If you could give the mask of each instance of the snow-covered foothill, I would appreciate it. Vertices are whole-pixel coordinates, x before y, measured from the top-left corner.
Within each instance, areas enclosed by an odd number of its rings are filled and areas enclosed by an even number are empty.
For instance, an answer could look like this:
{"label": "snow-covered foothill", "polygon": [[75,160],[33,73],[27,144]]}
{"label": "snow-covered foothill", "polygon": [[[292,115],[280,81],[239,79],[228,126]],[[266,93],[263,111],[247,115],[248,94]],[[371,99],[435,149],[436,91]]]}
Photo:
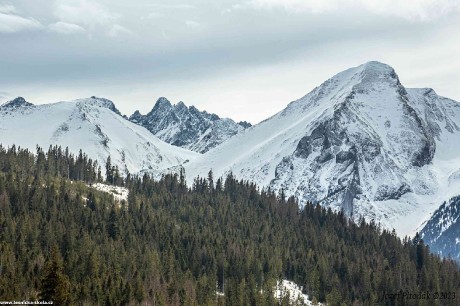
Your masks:
{"label": "snow-covered foothill", "polygon": [[103,171],[106,160],[110,155],[113,165],[117,165],[122,173],[138,173],[143,170],[151,172],[160,172],[171,167],[177,166],[196,158],[199,154],[191,151],[170,145],[162,141],[153,135],[146,129],[131,122],[122,117],[111,100],[100,98],[93,97],[85,99],[41,105],[34,105],[27,102],[21,97],[0,106],[0,143],[5,146],[10,146],[14,144],[35,152],[37,144],[46,151],[50,145],[59,145],[64,148],[68,146],[70,153],[77,154],[81,148],[92,160],[97,160]]}

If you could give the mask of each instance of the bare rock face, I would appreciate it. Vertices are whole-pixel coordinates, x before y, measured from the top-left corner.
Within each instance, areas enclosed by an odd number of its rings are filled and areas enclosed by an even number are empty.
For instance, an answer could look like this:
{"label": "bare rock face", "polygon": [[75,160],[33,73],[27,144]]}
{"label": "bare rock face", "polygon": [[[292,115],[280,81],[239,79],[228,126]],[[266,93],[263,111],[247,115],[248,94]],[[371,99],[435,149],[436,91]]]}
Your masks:
{"label": "bare rock face", "polygon": [[217,146],[231,137],[247,128],[251,127],[251,124],[244,122],[237,123],[230,119],[225,118],[221,118],[215,114],[210,114],[205,111],[200,111],[193,106],[187,107],[183,102],[173,105],[165,98],[163,97],[158,99],[152,110],[147,115],[142,115],[137,111],[129,117],[129,120],[146,128],[162,140],[173,145],[189,149],[196,152],[203,153]]}
{"label": "bare rock face", "polygon": [[[330,114],[310,123],[312,130],[300,139],[294,152],[278,165],[275,178],[271,182],[272,188],[279,185],[289,188],[283,180],[293,181],[294,177],[303,176],[304,180],[299,183],[303,194],[307,200],[340,207],[352,217],[354,210],[354,202],[362,197],[374,201],[396,200],[412,190],[404,175],[409,167],[422,167],[432,161],[435,150],[435,140],[433,135],[414,109],[410,106],[408,94],[392,68],[385,64],[370,62],[351,77],[355,81],[330,110]],[[336,90],[331,84],[338,83],[334,79],[324,84],[324,88],[316,91],[322,94],[305,100],[311,105],[318,105],[317,97],[323,98],[331,89]],[[290,159],[301,159],[304,166],[299,171],[294,167],[282,171],[286,161]],[[398,155],[398,163],[392,157]],[[377,186],[374,182],[380,182]]]}

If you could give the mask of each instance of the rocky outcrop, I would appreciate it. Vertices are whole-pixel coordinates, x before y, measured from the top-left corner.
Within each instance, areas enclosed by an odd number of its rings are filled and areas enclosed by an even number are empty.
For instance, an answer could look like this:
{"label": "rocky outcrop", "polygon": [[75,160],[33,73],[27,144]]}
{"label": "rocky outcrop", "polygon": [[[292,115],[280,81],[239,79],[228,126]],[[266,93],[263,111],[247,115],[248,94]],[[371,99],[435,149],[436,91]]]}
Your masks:
{"label": "rocky outcrop", "polygon": [[19,97],[7,102],[0,106],[1,109],[13,109],[23,107],[33,106],[33,104],[28,102],[22,97]]}
{"label": "rocky outcrop", "polygon": [[163,97],[158,99],[152,110],[148,114],[143,115],[138,111],[134,112],[129,118],[130,121],[145,127],[155,135],[164,141],[176,146],[186,148],[201,153],[203,153],[217,146],[229,138],[245,129],[250,127],[251,125],[245,121],[237,123],[230,119],[222,118],[215,114],[211,114],[204,111],[200,111],[193,106],[187,107],[182,101],[173,106],[170,101]]}

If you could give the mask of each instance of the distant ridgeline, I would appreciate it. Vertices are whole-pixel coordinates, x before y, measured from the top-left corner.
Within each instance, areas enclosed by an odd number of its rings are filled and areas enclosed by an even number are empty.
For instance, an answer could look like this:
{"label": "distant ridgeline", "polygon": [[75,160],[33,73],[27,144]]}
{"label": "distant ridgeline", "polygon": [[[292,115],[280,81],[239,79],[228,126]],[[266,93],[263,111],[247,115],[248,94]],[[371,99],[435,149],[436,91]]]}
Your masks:
{"label": "distant ridgeline", "polygon": [[[313,300],[335,305],[397,305],[434,305],[436,301],[404,300],[384,300],[384,293],[411,292],[448,292],[456,294],[457,300],[441,300],[442,305],[459,305],[460,271],[455,263],[432,254],[419,238],[401,241],[395,234],[379,228],[376,224],[352,223],[341,213],[337,214],[318,206],[308,205],[300,212],[295,198],[285,199],[282,193],[278,195],[269,190],[260,190],[252,183],[237,180],[231,175],[224,179],[214,179],[211,172],[207,178],[197,178],[189,190],[182,175],[168,175],[158,182],[147,176],[109,177],[109,181],[129,189],[128,201],[115,206],[113,196],[90,187],[90,183],[107,180],[95,164],[83,154],[75,156],[60,148],[54,147],[45,152],[39,148],[36,155],[21,149],[0,147],[0,301],[25,300],[53,300],[55,305],[119,305],[146,302],[155,305],[273,305],[288,304],[290,300],[276,301],[274,297],[275,284],[281,279],[289,279],[300,285]],[[108,170],[109,176],[117,174]]]}

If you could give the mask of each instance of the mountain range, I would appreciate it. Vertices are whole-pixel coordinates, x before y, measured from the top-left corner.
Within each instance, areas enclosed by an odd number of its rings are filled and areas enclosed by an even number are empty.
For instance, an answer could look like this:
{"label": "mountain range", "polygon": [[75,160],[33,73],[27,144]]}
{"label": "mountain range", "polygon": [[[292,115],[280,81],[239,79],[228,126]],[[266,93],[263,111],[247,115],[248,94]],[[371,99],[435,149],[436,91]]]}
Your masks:
{"label": "mountain range", "polygon": [[215,114],[210,114],[205,111],[200,111],[193,106],[187,107],[182,101],[173,106],[166,98],[163,97],[158,99],[152,110],[147,115],[141,115],[138,110],[130,116],[129,120],[146,128],[160,139],[168,143],[200,153],[204,153],[217,146],[225,141],[234,135],[251,126],[251,124],[246,122],[235,122],[231,119],[225,118],[221,118]]}
{"label": "mountain range", "polygon": [[[413,235],[419,230],[423,238],[434,245],[437,252],[458,256],[458,248],[448,247],[460,239],[455,227],[457,210],[450,209],[459,203],[451,200],[460,194],[460,103],[440,96],[432,88],[406,88],[392,67],[379,62],[368,62],[335,75],[303,97],[288,104],[284,110],[254,126],[247,123],[224,119],[180,102],[173,106],[166,98],[160,98],[148,114],[142,115],[137,111],[128,118],[121,115],[111,101],[97,97],[44,105],[33,105],[21,98],[8,102],[0,107],[0,138],[3,145],[20,145],[33,150],[37,144],[44,147],[53,144],[68,146],[73,152],[82,149],[91,157],[103,163],[109,155],[119,167],[132,173],[147,172],[157,175],[183,168],[190,186],[196,176],[206,176],[211,168],[216,178],[231,173],[239,179],[251,181],[263,187],[297,197],[302,205],[308,202],[315,202],[335,210],[343,210],[350,218],[372,220],[387,228],[394,228],[400,236]],[[448,232],[439,220],[451,220]]]}
{"label": "mountain range", "polygon": [[110,155],[113,164],[118,166],[122,172],[137,173],[143,171],[159,171],[174,167],[194,158],[200,154],[167,144],[156,137],[144,128],[124,119],[111,101],[103,98],[92,97],[87,99],[41,105],[34,105],[21,98],[17,98],[0,106],[0,137],[2,146],[14,145],[23,147],[35,152],[37,144],[45,150],[51,145],[58,145],[69,148],[70,152],[77,154],[81,148],[91,158],[98,161],[102,168]]}

